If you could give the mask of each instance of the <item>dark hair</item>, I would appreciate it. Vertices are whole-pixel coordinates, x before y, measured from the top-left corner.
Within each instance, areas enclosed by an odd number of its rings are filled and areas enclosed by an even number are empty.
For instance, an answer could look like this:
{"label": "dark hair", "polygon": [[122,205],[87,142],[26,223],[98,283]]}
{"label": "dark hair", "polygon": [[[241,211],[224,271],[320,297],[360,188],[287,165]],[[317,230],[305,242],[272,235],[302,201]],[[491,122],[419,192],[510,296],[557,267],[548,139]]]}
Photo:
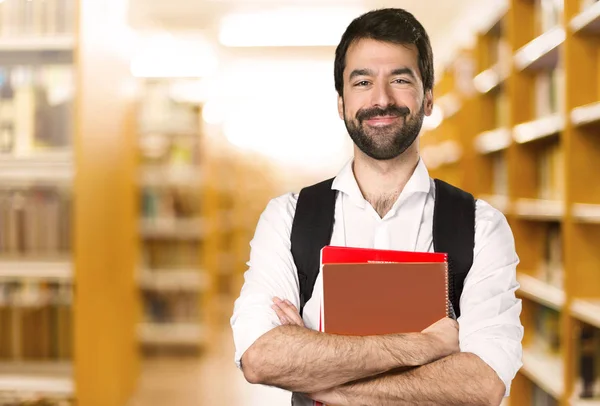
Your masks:
{"label": "dark hair", "polygon": [[423,82],[425,91],[433,89],[434,80],[433,56],[429,38],[423,26],[412,14],[403,9],[397,8],[386,8],[368,12],[360,16],[351,22],[344,33],[336,49],[335,55],[334,72],[335,87],[339,95],[343,96],[343,73],[346,66],[346,55],[349,47],[355,42],[362,39],[371,39],[404,45],[411,44],[416,45],[418,51],[419,67]]}

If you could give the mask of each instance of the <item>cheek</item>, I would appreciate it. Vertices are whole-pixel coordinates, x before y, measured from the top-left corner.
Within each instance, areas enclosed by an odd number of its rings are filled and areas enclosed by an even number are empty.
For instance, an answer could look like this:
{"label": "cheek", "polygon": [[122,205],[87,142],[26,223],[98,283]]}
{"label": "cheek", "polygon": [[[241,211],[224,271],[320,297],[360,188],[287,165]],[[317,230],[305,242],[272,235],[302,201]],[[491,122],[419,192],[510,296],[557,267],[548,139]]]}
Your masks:
{"label": "cheek", "polygon": [[395,94],[395,101],[397,105],[403,106],[407,106],[413,113],[419,110],[423,102],[424,98],[422,94],[415,89],[399,89]]}
{"label": "cheek", "polygon": [[356,106],[356,101],[350,100],[346,100],[343,107],[343,114],[344,114],[346,118],[351,119],[355,118],[357,110],[361,107],[360,106]]}

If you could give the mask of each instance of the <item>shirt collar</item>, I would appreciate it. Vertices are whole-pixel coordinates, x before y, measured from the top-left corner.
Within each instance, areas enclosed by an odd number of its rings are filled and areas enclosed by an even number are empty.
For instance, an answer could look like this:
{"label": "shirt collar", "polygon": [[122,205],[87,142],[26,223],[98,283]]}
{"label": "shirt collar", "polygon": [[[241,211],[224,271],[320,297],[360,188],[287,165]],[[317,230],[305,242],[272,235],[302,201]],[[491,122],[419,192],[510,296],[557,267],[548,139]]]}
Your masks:
{"label": "shirt collar", "polygon": [[[332,185],[332,189],[345,193],[352,201],[363,209],[367,203],[361,192],[353,172],[353,164],[354,160],[352,157],[342,168],[334,180]],[[428,171],[422,159],[419,158],[418,164],[406,185],[401,193],[400,198],[404,199],[408,196],[417,193],[430,193],[431,183]]]}

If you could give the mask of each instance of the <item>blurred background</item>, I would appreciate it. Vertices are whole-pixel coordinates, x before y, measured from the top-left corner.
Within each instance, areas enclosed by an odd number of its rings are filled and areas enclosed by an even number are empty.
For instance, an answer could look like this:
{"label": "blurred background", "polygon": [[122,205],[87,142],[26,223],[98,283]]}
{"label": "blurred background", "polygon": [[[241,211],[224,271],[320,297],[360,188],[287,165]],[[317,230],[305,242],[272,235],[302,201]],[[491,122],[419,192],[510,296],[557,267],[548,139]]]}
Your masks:
{"label": "blurred background", "polygon": [[235,365],[228,321],[246,269],[250,242],[260,213],[271,198],[334,175],[351,156],[351,142],[337,113],[333,76],[334,49],[349,21],[369,9],[390,6],[407,8],[423,23],[433,43],[436,71],[434,114],[426,120],[420,137],[422,155],[432,175],[468,190],[505,213],[513,230],[521,262],[518,272],[525,330],[523,366],[512,386],[511,405],[600,405],[600,95],[600,3],[593,0],[363,0],[0,0],[0,405],[104,406],[205,405],[287,405],[290,395],[280,390],[247,384]]}

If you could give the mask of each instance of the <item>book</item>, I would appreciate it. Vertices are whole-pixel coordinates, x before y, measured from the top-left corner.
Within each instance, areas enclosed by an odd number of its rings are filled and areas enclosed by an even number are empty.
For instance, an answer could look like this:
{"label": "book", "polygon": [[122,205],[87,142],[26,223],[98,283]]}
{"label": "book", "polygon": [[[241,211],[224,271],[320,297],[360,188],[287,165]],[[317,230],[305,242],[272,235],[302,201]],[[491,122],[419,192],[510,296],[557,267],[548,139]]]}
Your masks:
{"label": "book", "polygon": [[5,189],[0,186],[0,259],[7,258],[54,258],[66,256],[71,248],[71,214],[72,197],[68,191],[64,191],[54,187],[39,187]]}
{"label": "book", "polygon": [[72,283],[21,281],[0,281],[0,348],[0,362],[41,361],[58,361],[71,359],[73,346],[72,337],[73,332]]}
{"label": "book", "polygon": [[448,289],[448,270],[447,255],[442,253],[409,252],[341,247],[325,247],[321,253],[323,284],[323,293],[321,311],[321,331],[333,334],[354,335],[373,335],[415,332],[421,331],[449,314]]}
{"label": "book", "polygon": [[73,0],[4,0],[0,5],[0,37],[16,38],[23,37],[49,37],[69,34],[74,32],[74,19],[75,13],[74,8],[76,5]]}

